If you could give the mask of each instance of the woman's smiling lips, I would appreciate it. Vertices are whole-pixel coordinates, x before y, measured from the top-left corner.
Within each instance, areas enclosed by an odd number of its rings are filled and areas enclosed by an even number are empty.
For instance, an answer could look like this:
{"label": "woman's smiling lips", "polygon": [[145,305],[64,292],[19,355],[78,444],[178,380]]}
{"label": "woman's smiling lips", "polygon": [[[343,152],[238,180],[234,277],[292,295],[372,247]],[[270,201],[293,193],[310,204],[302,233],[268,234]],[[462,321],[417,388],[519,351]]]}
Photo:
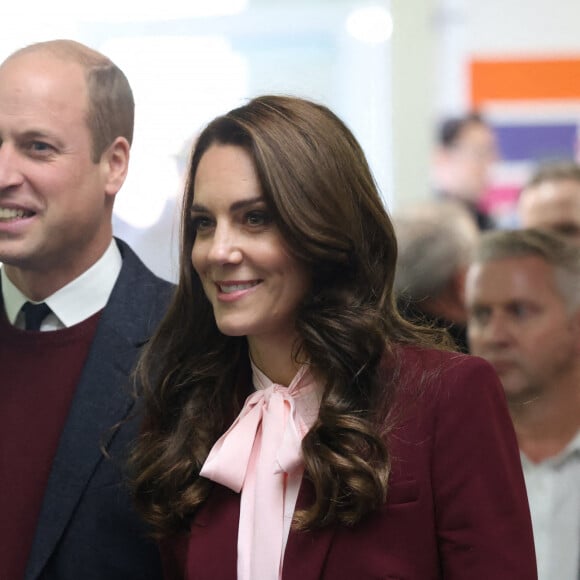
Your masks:
{"label": "woman's smiling lips", "polygon": [[250,280],[242,281],[236,280],[218,281],[214,282],[217,289],[217,296],[220,301],[234,301],[244,296],[250,292],[260,284],[262,280],[256,279],[254,280]]}

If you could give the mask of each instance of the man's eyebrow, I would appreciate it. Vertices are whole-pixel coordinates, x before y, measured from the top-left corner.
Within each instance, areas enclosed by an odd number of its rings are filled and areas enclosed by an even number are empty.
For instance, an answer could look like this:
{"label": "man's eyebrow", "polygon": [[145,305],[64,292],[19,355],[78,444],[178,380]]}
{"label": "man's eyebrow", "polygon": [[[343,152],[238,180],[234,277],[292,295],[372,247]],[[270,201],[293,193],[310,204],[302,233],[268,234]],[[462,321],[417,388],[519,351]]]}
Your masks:
{"label": "man's eyebrow", "polygon": [[48,132],[44,131],[41,129],[29,129],[21,132],[20,135],[26,137],[44,137],[49,136]]}
{"label": "man's eyebrow", "polygon": [[40,140],[47,139],[53,141],[57,146],[62,145],[59,138],[49,131],[44,130],[40,129],[28,129],[21,132],[16,135],[17,140],[22,141],[29,140],[42,139]]}

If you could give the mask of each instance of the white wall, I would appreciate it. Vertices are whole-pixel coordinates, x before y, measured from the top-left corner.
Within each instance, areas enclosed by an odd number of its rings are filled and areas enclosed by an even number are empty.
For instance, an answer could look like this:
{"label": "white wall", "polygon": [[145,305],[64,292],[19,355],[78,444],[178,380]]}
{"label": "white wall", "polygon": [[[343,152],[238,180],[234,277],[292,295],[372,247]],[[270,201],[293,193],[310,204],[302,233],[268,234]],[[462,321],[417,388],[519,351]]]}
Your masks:
{"label": "white wall", "polygon": [[396,210],[398,206],[408,204],[429,196],[429,164],[432,145],[432,127],[434,119],[434,96],[435,86],[434,67],[435,63],[434,50],[436,45],[433,24],[435,12],[432,0],[394,0],[391,2],[394,24],[392,44],[392,118],[393,196],[391,209]]}
{"label": "white wall", "polygon": [[441,112],[455,112],[463,110],[468,106],[468,88],[467,65],[469,59],[475,56],[481,57],[506,56],[520,57],[549,56],[580,56],[580,0],[434,0],[438,5],[434,26],[437,43],[437,62],[436,66],[437,84],[435,108]]}

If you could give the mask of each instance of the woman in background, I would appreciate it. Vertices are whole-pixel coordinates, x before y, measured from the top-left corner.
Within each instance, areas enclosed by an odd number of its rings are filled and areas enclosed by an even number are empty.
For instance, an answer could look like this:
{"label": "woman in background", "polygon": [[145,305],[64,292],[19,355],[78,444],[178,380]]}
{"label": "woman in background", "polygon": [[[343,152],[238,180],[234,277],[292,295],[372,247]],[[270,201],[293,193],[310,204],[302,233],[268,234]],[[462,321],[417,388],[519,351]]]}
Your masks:
{"label": "woman in background", "polygon": [[146,420],[132,457],[136,502],[160,541],[167,579],[314,580],[412,579],[533,580],[536,576],[531,526],[517,446],[501,387],[491,367],[481,360],[432,347],[432,336],[400,319],[391,297],[397,250],[392,227],[359,144],[340,119],[323,106],[298,98],[263,96],[210,122],[193,148],[183,206],[180,279],[175,299],[157,334],[148,345],[138,371],[145,387]]}

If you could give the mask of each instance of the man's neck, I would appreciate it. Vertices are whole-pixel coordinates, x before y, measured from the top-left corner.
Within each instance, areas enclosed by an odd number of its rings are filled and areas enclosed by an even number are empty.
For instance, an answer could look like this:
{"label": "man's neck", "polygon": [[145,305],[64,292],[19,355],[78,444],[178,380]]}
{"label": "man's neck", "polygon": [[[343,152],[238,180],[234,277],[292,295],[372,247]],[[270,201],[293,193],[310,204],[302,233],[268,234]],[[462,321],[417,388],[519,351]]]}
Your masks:
{"label": "man's neck", "polygon": [[109,240],[105,240],[90,253],[86,253],[78,259],[65,264],[46,264],[41,269],[37,266],[33,268],[19,267],[4,264],[5,273],[13,284],[29,299],[39,302],[44,300],[80,276],[97,262],[103,255],[111,243],[112,236]]}
{"label": "man's neck", "polygon": [[580,429],[580,382],[575,382],[552,389],[550,393],[546,393],[527,403],[516,406],[510,404],[510,410],[521,451],[532,461],[536,463],[557,455],[564,449],[575,436]]}

